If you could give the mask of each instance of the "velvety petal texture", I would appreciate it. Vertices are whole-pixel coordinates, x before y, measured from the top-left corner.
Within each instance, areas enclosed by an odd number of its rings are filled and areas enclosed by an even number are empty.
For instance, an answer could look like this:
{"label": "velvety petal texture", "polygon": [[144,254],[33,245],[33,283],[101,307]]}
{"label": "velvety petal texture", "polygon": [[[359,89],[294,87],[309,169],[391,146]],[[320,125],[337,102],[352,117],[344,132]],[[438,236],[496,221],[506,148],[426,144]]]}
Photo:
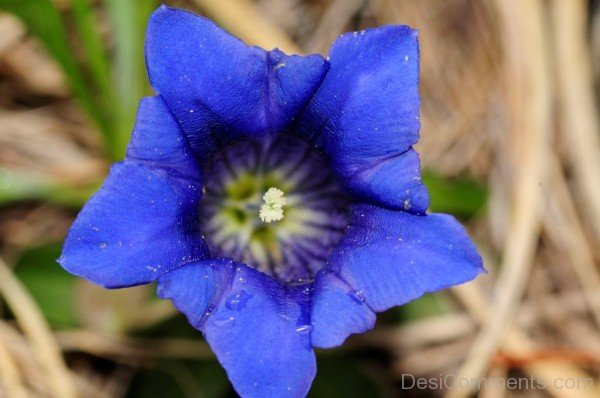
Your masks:
{"label": "velvety petal texture", "polygon": [[138,110],[137,117],[130,142],[127,149],[127,160],[142,163],[152,168],[158,168],[193,179],[200,179],[201,175],[197,161],[194,157],[185,137],[162,98],[158,97],[148,97],[141,100]]}
{"label": "velvety petal texture", "polygon": [[230,35],[209,20],[184,11],[162,6],[151,17],[148,26],[146,44],[146,60],[152,86],[165,100],[181,126],[188,135],[192,146],[202,158],[224,144],[242,138],[259,138],[277,133],[289,125],[310,98],[320,83],[328,69],[328,62],[318,55],[302,56],[288,56],[277,50],[268,52],[260,48],[247,46],[240,40]]}
{"label": "velvety petal texture", "polygon": [[353,206],[350,225],[342,240],[330,258],[328,268],[339,275],[345,282],[363,296],[366,303],[375,311],[383,311],[394,306],[402,305],[427,293],[436,291],[471,280],[484,271],[481,259],[463,227],[453,217],[442,214],[430,214],[426,216],[420,216],[401,211],[394,211],[363,204]]}
{"label": "velvety petal texture", "polygon": [[314,347],[329,348],[341,345],[346,338],[352,334],[365,332],[374,326],[376,319],[375,312],[365,303],[364,293],[353,288],[340,278],[338,274],[329,269],[323,269],[316,277],[311,303],[312,343]]}
{"label": "velvety petal texture", "polygon": [[[312,139],[329,157],[334,170],[352,194],[365,201],[397,209],[404,209],[406,200],[411,203],[409,212],[424,213],[428,206],[429,200],[425,187],[420,183],[418,161],[410,152],[411,147],[419,140],[419,111],[418,74],[419,70],[417,32],[406,26],[388,26],[380,28],[344,34],[333,45],[329,54],[331,67],[319,89],[300,119],[299,129],[303,135]],[[401,170],[400,174],[388,174]]]}
{"label": "velvety petal texture", "polygon": [[375,203],[383,207],[401,210],[422,215],[424,214],[429,205],[429,196],[426,188],[422,182],[420,170],[420,161],[417,152],[412,148],[403,153],[376,161],[369,167],[362,169],[353,175],[347,185],[360,197],[367,191],[369,197],[364,200]]}
{"label": "velvety petal texture", "polygon": [[151,282],[163,273],[188,262],[203,258],[208,254],[198,229],[197,214],[198,201],[202,187],[199,181],[186,180],[172,176],[166,171],[131,162],[114,164],[103,186],[91,198],[79,214],[67,237],[59,263],[68,271],[107,288],[125,287]]}
{"label": "velvety petal texture", "polygon": [[301,287],[294,288],[284,286],[272,278],[250,267],[229,260],[211,259],[187,265],[170,272],[159,279],[158,293],[160,297],[172,299],[175,306],[187,316],[191,324],[202,331],[218,359],[225,369],[237,392],[244,397],[298,397],[305,396],[316,373],[316,360],[310,344],[310,327],[308,310],[309,290]]}

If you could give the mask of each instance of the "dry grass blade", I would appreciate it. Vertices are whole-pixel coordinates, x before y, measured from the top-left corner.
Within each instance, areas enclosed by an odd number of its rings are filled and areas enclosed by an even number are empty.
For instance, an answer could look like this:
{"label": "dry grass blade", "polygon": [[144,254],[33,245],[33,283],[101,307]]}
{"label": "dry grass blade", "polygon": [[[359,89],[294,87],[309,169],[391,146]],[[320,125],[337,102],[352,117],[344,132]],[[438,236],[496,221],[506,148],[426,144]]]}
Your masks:
{"label": "dry grass blade", "polygon": [[393,367],[397,375],[408,373],[420,375],[431,374],[444,374],[446,370],[456,366],[460,360],[461,356],[470,346],[470,338],[449,342],[443,345],[427,347],[421,349],[417,352],[413,352],[402,356],[393,363]]}
{"label": "dry grass blade", "polygon": [[4,341],[0,337],[0,396],[7,395],[5,396],[16,398],[26,398],[28,395],[26,390],[23,385],[20,373],[13,358]]}
{"label": "dry grass blade", "polygon": [[25,34],[25,30],[19,20],[15,17],[9,14],[0,13],[0,57],[2,57],[2,54],[7,50],[15,46],[22,38]]}
{"label": "dry grass blade", "polygon": [[596,326],[600,327],[600,307],[594,298],[595,294],[600,291],[600,276],[594,262],[594,256],[582,226],[577,217],[575,206],[571,197],[557,158],[553,153],[549,160],[549,169],[551,177],[549,183],[549,187],[554,194],[548,197],[550,208],[544,220],[545,226],[555,246],[562,248],[569,254],[570,262],[578,277],[589,308],[596,322]]}
{"label": "dry grass blade", "polygon": [[[37,361],[33,346],[23,334],[14,327],[0,320],[0,339],[5,341],[18,364],[19,368],[23,370],[29,393],[34,397],[47,398],[52,396],[53,392],[49,387],[47,374]],[[71,371],[70,375],[81,397],[90,398],[115,398],[115,396],[106,394],[102,386],[106,377],[94,374],[85,373],[85,366],[78,370],[85,374],[81,374]]]}
{"label": "dry grass blade", "polygon": [[[480,398],[499,398],[506,397],[507,393],[506,389],[489,386],[484,385],[480,394]],[[502,380],[506,379],[508,375],[507,369],[504,367],[497,367],[491,370],[490,377],[498,380]]]}
{"label": "dry grass blade", "polygon": [[214,355],[208,346],[204,342],[181,339],[143,339],[118,336],[108,336],[84,330],[57,333],[56,337],[63,351],[80,351],[89,353],[100,357],[115,358],[143,359],[162,358],[213,359]]}
{"label": "dry grass blade", "polygon": [[315,52],[324,54],[327,53],[329,47],[336,37],[343,33],[349,21],[365,4],[365,0],[335,0],[328,8],[321,18],[320,22],[308,41],[305,45],[305,49],[311,53]]}
{"label": "dry grass blade", "polygon": [[[600,289],[590,294],[577,291],[568,292],[561,294],[554,294],[538,297],[537,301],[542,304],[545,308],[551,308],[554,316],[562,322],[566,322],[571,316],[580,316],[586,314],[590,305],[596,306],[600,306]],[[529,325],[539,321],[542,314],[540,314],[540,306],[529,303],[525,303],[521,308],[516,322],[520,325]]]}
{"label": "dry grass blade", "polygon": [[[490,306],[489,310],[494,316],[487,319],[480,334],[474,342],[468,357],[460,370],[458,379],[478,379],[483,375],[509,324],[525,288],[534,255],[540,227],[539,213],[542,196],[542,185],[545,179],[546,156],[551,128],[551,85],[543,12],[541,1],[526,1],[505,0],[497,3],[505,25],[508,58],[512,64],[513,80],[512,103],[519,107],[513,112],[515,136],[523,140],[519,146],[522,150],[518,163],[517,169],[522,171],[515,184],[514,205],[504,255],[504,264],[495,287],[496,299]],[[453,398],[467,397],[472,391],[473,386],[468,389],[456,388],[448,395]]]}
{"label": "dry grass blade", "polygon": [[438,316],[412,322],[406,325],[395,327],[381,327],[374,330],[353,340],[356,345],[377,346],[387,347],[393,351],[417,351],[421,348],[431,345],[441,344],[463,338],[475,333],[476,325],[470,316],[463,314],[452,314],[450,315]]}
{"label": "dry grass blade", "polygon": [[193,3],[197,5],[201,10],[234,35],[244,40],[247,44],[260,46],[266,49],[271,49],[276,47],[289,54],[298,54],[302,53],[299,47],[289,38],[287,34],[262,16],[253,4],[247,0],[229,0],[225,1],[203,0],[193,0]]}
{"label": "dry grass blade", "polygon": [[74,126],[74,122],[66,120],[62,112],[72,108],[72,103],[63,108],[56,106],[24,111],[5,111],[0,109],[0,164],[8,169],[17,171],[58,183],[75,184],[84,184],[96,181],[106,173],[106,161],[85,151],[73,140],[74,130],[84,130],[86,126]]}
{"label": "dry grass blade", "polygon": [[[558,388],[554,381],[559,379],[564,380],[568,378],[575,380],[591,380],[591,376],[567,361],[556,360],[552,361],[534,361],[523,365],[522,369],[536,379],[545,381],[546,387],[545,391],[553,397],[558,398],[595,398],[599,392],[594,389],[584,390],[577,390]],[[453,288],[453,292],[478,322],[484,323],[490,316],[485,296],[477,283],[470,283]],[[513,326],[509,328],[501,342],[502,349],[507,353],[519,356],[525,356],[538,351],[539,347],[519,329]],[[462,389],[456,389],[449,392],[448,397],[457,396],[469,396],[469,391]],[[457,379],[464,376],[458,374]]]}
{"label": "dry grass blade", "polygon": [[586,22],[588,17],[586,0],[552,0],[555,35],[555,55],[560,93],[557,97],[561,103],[564,121],[561,132],[567,143],[570,160],[580,187],[587,214],[596,233],[596,237],[600,241],[600,186],[598,182],[600,174],[600,113],[594,97],[592,65],[589,46],[587,42],[588,35]]}
{"label": "dry grass blade", "polygon": [[0,258],[0,292],[13,311],[20,326],[25,332],[30,340],[40,364],[47,373],[49,384],[57,398],[76,398],[76,391],[60,350],[44,318],[34,300],[15,277],[4,261]]}

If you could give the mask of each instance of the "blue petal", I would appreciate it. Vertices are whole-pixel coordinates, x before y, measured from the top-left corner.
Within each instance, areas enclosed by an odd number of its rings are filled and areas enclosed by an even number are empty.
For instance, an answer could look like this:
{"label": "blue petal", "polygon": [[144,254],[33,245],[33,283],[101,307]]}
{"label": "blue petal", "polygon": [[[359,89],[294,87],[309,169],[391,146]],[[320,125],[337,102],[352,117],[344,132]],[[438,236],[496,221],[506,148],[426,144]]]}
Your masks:
{"label": "blue petal", "polygon": [[196,179],[200,178],[200,172],[196,161],[179,127],[163,100],[159,97],[146,97],[140,103],[136,121],[132,135],[131,141],[127,149],[127,159],[143,163],[151,167],[155,167],[179,173],[184,176]]}
{"label": "blue petal", "polygon": [[374,160],[371,166],[356,173],[346,182],[346,187],[350,193],[367,201],[376,203],[384,207],[402,210],[418,214],[424,214],[429,205],[429,196],[426,188],[421,179],[419,155],[412,148],[400,155],[384,159],[379,162]]}
{"label": "blue petal", "polygon": [[187,265],[172,272],[167,273],[159,278],[157,293],[159,297],[171,299],[176,308],[180,309],[187,317],[191,325],[200,330],[206,317],[214,310],[214,305],[223,293],[230,289],[233,276],[232,268],[227,265],[220,267],[213,267],[210,260]]}
{"label": "blue petal", "polygon": [[265,135],[276,133],[285,128],[306,104],[322,80],[329,64],[320,56],[288,56],[277,50],[269,52],[257,47],[248,47],[240,40],[228,34],[211,21],[187,12],[162,6],[151,16],[147,32],[146,51],[147,65],[152,86],[162,96],[189,138],[192,146],[200,156],[204,157],[219,145],[241,138],[259,138]]}
{"label": "blue petal", "polygon": [[311,319],[313,328],[311,339],[313,347],[328,348],[341,345],[348,335],[356,333],[362,333],[372,328],[376,320],[376,315],[365,302],[362,293],[353,289],[330,270],[323,269],[316,277],[311,305]]}
{"label": "blue petal", "polygon": [[[419,177],[418,159],[411,155],[409,160],[403,158],[418,140],[420,127],[419,114],[418,74],[419,70],[417,32],[406,26],[389,26],[376,29],[344,34],[333,45],[330,51],[330,69],[319,89],[300,119],[298,128],[301,134],[313,140],[330,158],[333,169],[354,195],[367,202],[397,209],[403,209],[406,200],[412,203],[411,212],[424,213],[428,205],[428,198],[423,184],[413,179]],[[367,176],[381,176],[388,173],[395,173],[373,182]],[[409,162],[407,171],[401,170]]]}
{"label": "blue petal", "polygon": [[332,255],[329,262],[329,268],[336,273],[350,286],[364,298],[369,307],[376,311],[382,311],[394,306],[401,305],[417,298],[426,293],[433,292],[471,280],[484,271],[481,259],[465,230],[453,217],[442,214],[432,214],[425,216],[413,215],[405,212],[388,210],[366,205],[355,205],[352,210],[350,226],[341,242]]}
{"label": "blue petal", "polygon": [[114,165],[102,187],[87,203],[77,217],[67,237],[59,263],[68,271],[105,287],[114,288],[149,283],[162,274],[185,263],[203,258],[208,253],[199,231],[197,211],[201,188],[200,182],[175,178],[160,169],[153,169],[141,164],[127,162]]}
{"label": "blue petal", "polygon": [[176,307],[185,314],[193,325],[201,330],[227,373],[236,391],[243,397],[302,397],[306,395],[316,372],[316,360],[310,344],[310,327],[308,319],[308,305],[309,291],[300,287],[286,287],[261,272],[231,260],[211,259],[188,265],[170,272],[159,279],[159,296],[172,299]]}

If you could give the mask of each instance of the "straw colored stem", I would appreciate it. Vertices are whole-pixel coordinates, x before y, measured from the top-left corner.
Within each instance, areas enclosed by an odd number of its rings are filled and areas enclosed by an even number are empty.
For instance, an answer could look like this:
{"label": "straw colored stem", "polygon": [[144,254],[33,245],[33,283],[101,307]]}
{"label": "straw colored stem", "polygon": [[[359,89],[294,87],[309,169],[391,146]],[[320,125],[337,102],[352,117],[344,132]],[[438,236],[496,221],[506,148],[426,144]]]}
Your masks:
{"label": "straw colored stem", "polygon": [[184,358],[191,359],[211,359],[215,357],[206,344],[198,341],[181,339],[166,339],[154,340],[117,336],[108,336],[85,330],[76,330],[56,333],[56,337],[62,349],[66,351],[82,351],[101,357],[112,358],[135,359],[174,358],[180,359]]}
{"label": "straw colored stem", "polygon": [[[546,393],[555,398],[596,398],[600,392],[595,388],[577,390],[561,388],[554,381],[559,380],[591,380],[591,376],[567,361],[561,360],[548,360],[528,363],[522,366],[522,371],[536,379],[544,382]],[[485,296],[477,283],[470,283],[453,288],[453,292],[478,322],[483,323],[494,317],[489,310]],[[524,356],[533,355],[540,348],[515,326],[510,326],[501,341],[501,347],[506,353],[518,356]],[[450,397],[457,396],[465,397],[470,395],[471,390],[461,389],[453,389],[446,395]],[[456,380],[471,376],[459,373]]]}
{"label": "straw colored stem", "polygon": [[[497,281],[495,299],[487,310],[495,316],[486,319],[481,331],[475,340],[466,361],[460,368],[457,379],[477,379],[483,376],[517,308],[527,282],[535,252],[541,224],[539,214],[545,177],[546,156],[551,128],[551,84],[542,3],[538,0],[499,0],[497,4],[504,23],[507,57],[513,89],[509,94],[515,107],[513,126],[513,139],[521,141],[517,144],[520,153],[514,168],[519,171],[514,188],[513,209],[503,259],[504,264]],[[475,386],[471,385],[467,388],[455,388],[448,395],[452,398],[463,398],[469,396]]]}
{"label": "straw colored stem", "polygon": [[554,23],[555,59],[557,67],[560,109],[562,118],[562,135],[566,141],[568,153],[585,207],[585,212],[595,231],[597,237],[600,241],[600,186],[599,182],[600,170],[600,113],[594,97],[591,53],[587,40],[587,6],[588,2],[583,0],[552,0],[552,15]]}
{"label": "straw colored stem", "polygon": [[271,49],[276,47],[289,54],[300,54],[301,50],[289,37],[286,33],[263,17],[254,4],[247,0],[229,0],[225,1],[205,0],[192,0],[204,13],[237,37],[239,37],[248,44],[262,47],[266,49]]}
{"label": "straw colored stem", "polygon": [[365,0],[335,0],[328,7],[310,38],[305,45],[304,48],[311,52],[326,54],[330,45],[339,35],[343,33],[349,21],[365,4]]}
{"label": "straw colored stem", "polygon": [[582,287],[583,293],[597,326],[600,327],[600,306],[595,302],[594,295],[600,291],[600,276],[594,262],[593,254],[584,230],[577,216],[575,206],[571,197],[557,157],[552,153],[549,160],[550,188],[553,193],[548,199],[550,208],[545,219],[545,228],[556,246],[564,249],[571,260],[570,263],[574,269]]}
{"label": "straw colored stem", "polygon": [[22,398],[26,398],[28,395],[24,386],[23,385],[21,376],[19,370],[16,365],[10,352],[2,339],[0,339],[0,395],[5,392],[7,397]]}
{"label": "straw colored stem", "polygon": [[68,371],[60,350],[48,326],[35,302],[1,258],[0,261],[0,293],[11,308],[19,325],[28,337],[36,354],[38,361],[47,374],[50,386],[56,398],[73,398],[77,396]]}

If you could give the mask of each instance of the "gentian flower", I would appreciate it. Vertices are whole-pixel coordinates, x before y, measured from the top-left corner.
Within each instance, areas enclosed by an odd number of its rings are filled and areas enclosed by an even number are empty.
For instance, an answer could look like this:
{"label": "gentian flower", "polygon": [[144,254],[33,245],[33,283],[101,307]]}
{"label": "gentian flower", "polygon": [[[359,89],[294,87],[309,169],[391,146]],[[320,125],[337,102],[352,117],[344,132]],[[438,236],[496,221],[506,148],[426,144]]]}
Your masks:
{"label": "gentian flower", "polygon": [[114,165],[102,187],[83,208],[70,230],[59,262],[67,271],[110,289],[157,282],[159,297],[168,298],[204,335],[239,394],[245,397],[305,396],[317,371],[313,349],[339,346],[350,335],[373,328],[377,312],[412,301],[422,295],[471,280],[484,270],[479,255],[464,229],[452,216],[426,213],[430,200],[420,177],[419,157],[413,148],[419,137],[418,53],[417,32],[406,26],[391,26],[344,34],[333,43],[327,60],[318,55],[299,56],[247,46],[210,21],[190,13],[162,6],[150,18],[147,34],[146,59],[150,82],[157,95],[142,99],[125,160]]}

